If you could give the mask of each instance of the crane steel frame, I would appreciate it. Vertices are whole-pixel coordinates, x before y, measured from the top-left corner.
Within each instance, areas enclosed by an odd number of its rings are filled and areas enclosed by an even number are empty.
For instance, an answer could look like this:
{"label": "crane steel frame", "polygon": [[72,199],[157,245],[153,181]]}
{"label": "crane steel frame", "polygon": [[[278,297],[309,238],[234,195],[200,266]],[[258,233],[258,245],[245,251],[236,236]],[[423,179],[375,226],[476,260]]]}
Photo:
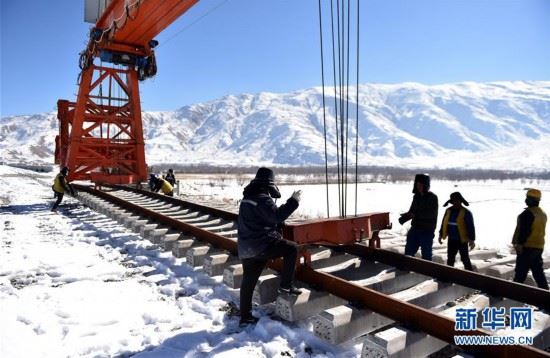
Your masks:
{"label": "crane steel frame", "polygon": [[[139,87],[139,81],[157,72],[153,49],[156,45],[155,37],[190,8],[199,0],[112,0],[91,30],[87,48],[80,54],[80,66],[82,70],[76,102],[58,100],[59,135],[55,138],[55,163],[69,169],[68,180],[90,180],[97,184],[120,184],[141,183],[147,179],[147,168],[145,157]],[[94,64],[96,58],[115,65],[111,66]]]}

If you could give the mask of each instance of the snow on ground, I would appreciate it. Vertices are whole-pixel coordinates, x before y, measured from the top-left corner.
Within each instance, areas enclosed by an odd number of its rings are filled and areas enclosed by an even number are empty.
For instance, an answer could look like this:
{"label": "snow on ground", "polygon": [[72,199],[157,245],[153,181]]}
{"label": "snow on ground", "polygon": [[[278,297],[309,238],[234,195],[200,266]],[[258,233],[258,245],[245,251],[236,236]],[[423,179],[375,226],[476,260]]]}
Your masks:
{"label": "snow on ground", "polygon": [[132,356],[141,357],[267,357],[282,356],[311,357],[330,356],[351,357],[359,354],[361,346],[336,347],[328,345],[310,334],[307,322],[300,326],[285,325],[269,318],[269,307],[256,312],[263,317],[256,326],[242,330],[237,330],[237,318],[227,316],[224,311],[230,301],[236,302],[234,293],[220,282],[190,268],[168,253],[161,252],[111,220],[84,207],[75,199],[65,198],[58,214],[48,211],[53,201],[51,187],[53,174],[44,175],[0,165],[0,186],[4,189],[0,197],[0,357]]}
{"label": "snow on ground", "polygon": [[[322,356],[352,357],[360,354],[360,344],[336,347],[324,343],[309,332],[311,324],[285,325],[269,317],[272,306],[256,311],[262,317],[257,326],[238,331],[237,318],[225,315],[228,302],[237,302],[234,292],[220,282],[190,268],[169,253],[163,253],[113,221],[84,207],[74,199],[66,198],[58,215],[48,211],[53,201],[51,189],[53,174],[41,174],[0,165],[0,184],[4,189],[0,197],[0,357],[118,356],[159,357],[174,357],[295,356],[299,357]],[[550,183],[542,181],[533,183],[517,181],[460,182],[434,181],[432,185],[442,205],[452,191],[460,190],[471,204],[478,232],[478,246],[507,250],[517,215],[523,207],[524,188],[533,186],[543,190],[542,208],[546,198],[550,198]],[[359,185],[359,212],[376,211],[389,211],[394,224],[399,213],[407,210],[412,198],[411,183],[369,183]],[[180,191],[191,198],[200,194],[208,194],[220,199],[238,200],[249,178],[217,179],[183,179]],[[298,216],[325,216],[325,185],[286,185],[280,187],[285,200],[297,187],[303,190],[302,202],[298,212]],[[337,190],[331,185],[331,214],[337,211]],[[390,235],[404,235],[407,228],[396,224]],[[353,212],[353,189],[350,185],[348,214]]]}
{"label": "snow on ground", "polygon": [[[512,180],[464,181],[448,181],[432,180],[431,190],[438,195],[440,208],[437,231],[445,209],[443,205],[453,191],[460,191],[470,204],[469,209],[473,212],[476,229],[478,248],[493,248],[505,253],[509,252],[517,216],[523,211],[526,188],[534,187],[542,191],[541,207],[550,212],[550,181],[540,180]],[[412,200],[412,177],[410,182],[402,183],[366,183],[358,185],[358,213],[388,211],[394,228],[384,234],[391,236],[404,236],[410,227],[410,222],[402,226],[397,221],[399,214],[408,211]],[[231,199],[234,203],[242,198],[242,190],[252,177],[240,177],[232,179],[227,177],[205,176],[200,177],[191,175],[186,180],[186,176],[182,176],[180,192],[192,195],[205,194],[223,200]],[[299,185],[279,185],[282,197],[277,204],[283,204],[294,190],[302,189],[302,201],[293,218],[306,218],[326,217],[326,185],[311,185],[301,184]],[[338,185],[330,185],[329,192],[330,212],[331,216],[338,216]],[[355,184],[349,184],[347,197],[348,203],[347,215],[355,214]],[[546,243],[545,248],[546,259],[550,260],[550,244]],[[546,232],[550,232],[549,223]]]}

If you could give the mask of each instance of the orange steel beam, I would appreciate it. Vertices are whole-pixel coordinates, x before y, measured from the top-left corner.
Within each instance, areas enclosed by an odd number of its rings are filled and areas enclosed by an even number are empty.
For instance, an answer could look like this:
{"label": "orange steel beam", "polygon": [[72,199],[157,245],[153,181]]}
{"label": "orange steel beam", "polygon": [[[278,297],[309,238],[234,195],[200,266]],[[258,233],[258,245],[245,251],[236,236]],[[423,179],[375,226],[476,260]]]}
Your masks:
{"label": "orange steel beam", "polygon": [[291,223],[287,223],[283,228],[283,236],[287,239],[300,244],[342,245],[352,244],[372,237],[375,232],[390,228],[389,212],[381,212],[379,213],[370,213],[342,218],[335,218],[317,219]]}
{"label": "orange steel beam", "polygon": [[[145,159],[142,122],[137,73],[135,69],[120,69],[92,65],[83,71],[76,104],[60,100],[59,113],[60,122],[59,153],[56,152],[59,163],[70,168],[68,180],[90,180],[101,183],[138,183],[147,179],[147,171]],[[114,90],[124,95],[120,100],[110,96]],[[68,138],[64,135],[67,131],[69,119],[71,126]],[[101,95],[104,85],[109,96]],[[74,105],[74,110],[67,110]]]}
{"label": "orange steel beam", "polygon": [[197,0],[113,0],[98,20],[96,24],[96,28],[106,31],[98,43],[98,48],[124,52],[135,53],[138,49],[149,53],[149,42],[190,8],[198,2]]}
{"label": "orange steel beam", "polygon": [[[87,48],[80,56],[81,78],[76,103],[65,101],[58,101],[58,117],[60,121],[60,132],[56,139],[55,162],[61,166],[68,166],[70,171],[67,180],[91,180],[97,183],[124,184],[146,181],[147,171],[145,159],[138,78],[144,78],[145,70],[148,76],[152,76],[156,70],[149,72],[154,61],[151,40],[195,4],[199,0],[112,0],[96,23],[95,27],[91,32]],[[94,58],[101,55],[102,50],[107,50],[104,56],[112,58],[107,61],[127,65],[126,69],[120,69],[94,65]]]}

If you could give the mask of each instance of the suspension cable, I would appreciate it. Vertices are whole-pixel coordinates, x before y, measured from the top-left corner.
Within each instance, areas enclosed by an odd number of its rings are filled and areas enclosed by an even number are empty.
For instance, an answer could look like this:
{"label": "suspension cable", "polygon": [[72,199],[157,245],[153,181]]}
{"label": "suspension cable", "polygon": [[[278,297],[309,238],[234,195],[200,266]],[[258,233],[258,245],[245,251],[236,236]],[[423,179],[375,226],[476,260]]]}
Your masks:
{"label": "suspension cable", "polygon": [[339,75],[339,85],[340,89],[339,93],[340,113],[340,159],[339,157],[341,172],[341,180],[339,185],[341,189],[341,211],[340,216],[345,217],[345,207],[344,184],[344,160],[343,162],[344,154],[344,117],[345,117],[343,101],[344,101],[344,76],[345,78],[344,69],[345,69],[344,64],[345,60],[344,55],[344,41],[345,43],[344,34],[344,23],[345,19],[344,14],[344,4],[342,0],[342,4],[340,7],[340,0],[337,0],[337,13],[338,35],[338,49],[339,55],[338,59]]}
{"label": "suspension cable", "polygon": [[359,0],[357,0],[357,33],[356,52],[357,56],[356,61],[356,144],[355,149],[356,153],[355,164],[355,216],[357,216],[358,200],[358,144],[359,122],[359,54],[360,46],[359,37],[360,33],[359,10],[360,12],[359,4]]}
{"label": "suspension cable", "polygon": [[331,19],[332,41],[332,46],[333,68],[333,79],[334,95],[335,117],[336,143],[337,156],[336,154],[337,161],[337,173],[338,193],[339,213],[342,214],[341,200],[340,189],[340,164],[339,141],[338,116],[339,112],[337,102],[337,93],[336,67],[335,48],[334,31],[334,27],[333,0],[331,0]]}
{"label": "suspension cable", "polygon": [[346,190],[345,191],[345,202],[346,204],[344,212],[344,217],[347,213],[348,195],[348,142],[349,134],[348,130],[349,114],[349,42],[350,36],[349,38],[350,14],[350,0],[348,0],[348,37],[346,43],[347,48],[346,65],[346,98],[346,114],[345,118],[346,124],[346,150],[345,155],[346,167],[346,171],[345,182],[344,180]]}
{"label": "suspension cable", "polygon": [[327,141],[326,127],[325,92],[324,67],[323,42],[322,19],[321,4],[321,0],[318,0],[319,20],[320,42],[321,57],[322,87],[322,94],[323,116],[324,142],[325,156],[325,169],[326,191],[327,219],[330,217],[329,200],[329,192],[328,169]]}
{"label": "suspension cable", "polygon": [[[351,41],[351,22],[352,4],[351,0],[331,0],[330,5],[331,37],[334,99],[336,156],[337,183],[339,215],[343,217],[347,217],[348,195],[348,185],[350,173],[350,133],[350,114],[350,83]],[[355,214],[357,216],[358,200],[358,164],[359,106],[359,60],[360,40],[359,33],[360,13],[359,0],[357,0],[356,71],[356,109],[355,128],[356,132],[355,145]],[[328,152],[326,118],[326,100],[324,70],[324,57],[321,0],[318,0],[319,12],[319,27],[321,50],[321,57],[323,116],[325,148],[325,176],[327,191],[327,215],[329,212],[329,206]]]}

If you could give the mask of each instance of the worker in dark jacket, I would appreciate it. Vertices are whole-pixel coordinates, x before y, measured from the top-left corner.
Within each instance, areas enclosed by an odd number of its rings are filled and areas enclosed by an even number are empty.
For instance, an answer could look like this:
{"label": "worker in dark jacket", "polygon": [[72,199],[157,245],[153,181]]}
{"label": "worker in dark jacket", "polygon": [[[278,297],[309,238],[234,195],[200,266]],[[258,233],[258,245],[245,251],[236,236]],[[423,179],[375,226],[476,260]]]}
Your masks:
{"label": "worker in dark jacket", "polygon": [[50,210],[54,212],[56,211],[64,196],[65,192],[69,192],[71,196],[75,196],[75,192],[71,185],[66,181],[66,177],[70,171],[67,167],[63,167],[57,175],[54,180],[54,184],[51,186],[54,192],[54,196],[58,198]]}
{"label": "worker in dark jacket", "polygon": [[302,292],[293,286],[293,281],[298,250],[296,244],[283,239],[278,227],[286,219],[298,208],[301,191],[295,191],[285,204],[277,207],[272,198],[278,199],[282,196],[274,182],[274,175],[272,170],[263,167],[258,170],[254,179],[245,187],[239,209],[238,224],[238,254],[243,266],[243,278],[240,290],[240,325],[254,324],[257,320],[251,313],[253,291],[258,279],[268,260],[283,256],[283,269],[280,282],[279,293],[298,295]]}
{"label": "worker in dark jacket", "polygon": [[549,289],[548,283],[543,270],[543,265],[542,254],[544,249],[545,229],[547,221],[547,217],[545,213],[539,206],[541,198],[541,191],[536,189],[528,189],[525,201],[527,208],[517,217],[517,225],[514,233],[512,242],[517,254],[514,281],[522,284],[525,280],[530,269],[539,288],[545,289]]}
{"label": "worker in dark jacket", "polygon": [[149,176],[149,178],[148,185],[150,190],[151,190],[152,192],[155,187],[157,180],[157,175],[153,173],[152,172]]}
{"label": "worker in dark jacket", "polygon": [[168,169],[168,171],[166,175],[165,174],[164,179],[168,181],[172,186],[175,186],[176,180],[175,175],[173,171],[173,169]]}
{"label": "worker in dark jacket", "polygon": [[431,261],[432,257],[432,252],[433,240],[437,223],[438,207],[438,199],[436,195],[430,191],[430,177],[426,174],[416,174],[413,189],[414,194],[412,203],[409,211],[401,215],[398,222],[402,225],[407,221],[412,219],[412,224],[407,236],[405,251],[405,255],[414,256],[420,246],[422,254],[422,258]]}
{"label": "worker in dark jacket", "polygon": [[442,222],[439,234],[439,243],[442,244],[442,240],[449,238],[448,247],[448,252],[447,265],[454,266],[456,254],[460,253],[461,260],[466,270],[473,271],[469,256],[468,249],[472,250],[475,246],[475,228],[472,213],[462,205],[469,206],[469,204],[463,197],[460,192],[455,192],[450,195],[450,199],[443,205],[446,206],[451,202],[452,206],[446,210]]}

